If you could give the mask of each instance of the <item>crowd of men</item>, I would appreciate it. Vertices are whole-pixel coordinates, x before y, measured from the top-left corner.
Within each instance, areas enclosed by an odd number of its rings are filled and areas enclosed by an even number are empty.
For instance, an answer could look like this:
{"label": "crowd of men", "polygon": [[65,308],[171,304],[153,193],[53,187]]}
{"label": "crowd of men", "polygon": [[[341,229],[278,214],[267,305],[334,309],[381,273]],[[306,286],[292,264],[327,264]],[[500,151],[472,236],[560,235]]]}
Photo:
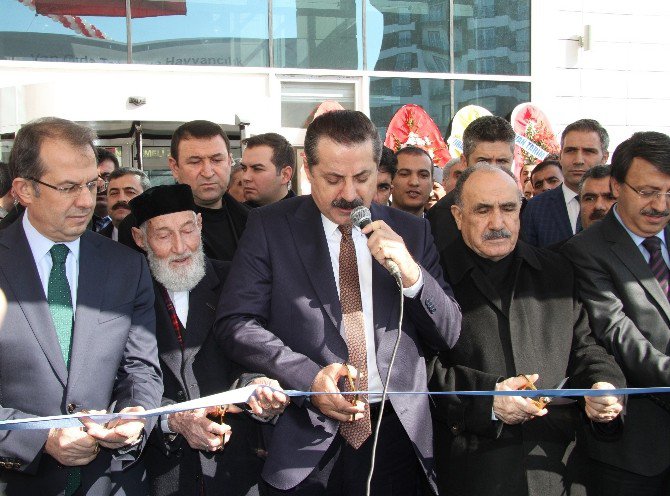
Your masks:
{"label": "crowd of men", "polygon": [[[364,495],[368,482],[373,495],[661,495],[670,492],[670,402],[661,394],[621,396],[609,389],[670,386],[670,284],[667,223],[670,218],[670,137],[656,132],[637,132],[609,154],[608,132],[594,119],[581,119],[564,128],[559,156],[549,156],[531,171],[524,193],[512,171],[516,135],[507,120],[491,115],[472,121],[463,134],[463,153],[436,175],[431,154],[410,145],[395,151],[383,147],[375,125],[361,112],[343,110],[322,114],[307,127],[303,167],[312,192],[298,197],[290,188],[297,164],[295,150],[284,137],[271,132],[247,138],[239,164],[234,164],[228,138],[219,125],[208,121],[185,122],[173,134],[168,164],[176,184],[153,186],[142,170],[120,167],[115,154],[94,146],[95,134],[84,126],[55,117],[26,123],[17,133],[8,164],[0,164],[0,272],[0,315],[0,420],[78,413],[122,412],[130,415],[101,424],[84,415],[81,427],[0,431],[0,493],[11,495]],[[134,413],[249,385],[256,390],[245,404],[213,406],[140,420]],[[532,399],[525,390],[538,388],[592,389],[597,396]],[[513,395],[429,395],[425,392],[519,391]],[[370,222],[351,222],[351,212],[358,207],[369,207]],[[283,389],[310,393],[289,399]],[[381,395],[384,388],[405,394]]]}

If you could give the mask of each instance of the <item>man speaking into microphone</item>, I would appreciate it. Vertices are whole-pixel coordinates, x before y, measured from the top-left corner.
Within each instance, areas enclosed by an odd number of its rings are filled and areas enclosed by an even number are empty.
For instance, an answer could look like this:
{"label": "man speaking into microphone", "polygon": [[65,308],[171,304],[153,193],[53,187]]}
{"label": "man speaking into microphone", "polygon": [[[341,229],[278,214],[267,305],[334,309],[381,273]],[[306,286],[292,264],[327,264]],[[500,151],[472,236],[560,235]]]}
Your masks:
{"label": "man speaking into microphone", "polygon": [[[380,391],[387,380],[388,367],[399,330],[400,291],[386,267],[391,259],[401,272],[404,315],[396,363],[390,376],[390,391],[426,391],[425,361],[419,344],[438,350],[454,347],[459,335],[461,314],[442,275],[428,222],[405,213],[378,205],[371,206],[372,222],[361,229],[350,222],[351,210],[360,205],[370,206],[376,190],[377,167],[382,147],[377,129],[363,113],[345,110],[322,114],[309,125],[305,136],[306,174],[311,184],[311,195],[297,197],[251,212],[217,311],[216,333],[227,355],[247,368],[276,378],[288,389],[336,394],[295,398],[276,424],[262,476],[269,494],[315,495],[330,494],[364,495],[367,476],[371,466],[372,433],[380,408],[380,396],[340,395],[352,385],[358,390]],[[371,494],[414,495],[427,481],[435,491],[431,422],[427,395],[392,395],[383,410]]]}

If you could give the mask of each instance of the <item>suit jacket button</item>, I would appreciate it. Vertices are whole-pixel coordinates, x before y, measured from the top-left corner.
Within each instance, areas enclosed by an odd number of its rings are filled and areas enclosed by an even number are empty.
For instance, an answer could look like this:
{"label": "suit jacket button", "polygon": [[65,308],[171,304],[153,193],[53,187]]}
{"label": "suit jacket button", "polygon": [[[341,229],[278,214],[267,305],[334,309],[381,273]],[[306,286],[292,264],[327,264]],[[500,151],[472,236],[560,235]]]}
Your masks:
{"label": "suit jacket button", "polygon": [[453,436],[454,435],[458,435],[460,432],[460,428],[458,424],[455,423],[451,425],[450,430]]}
{"label": "suit jacket button", "polygon": [[177,399],[180,401],[184,401],[186,396],[185,395],[184,391],[180,390],[177,393]]}
{"label": "suit jacket button", "polygon": [[68,405],[67,403],[67,412],[68,414],[72,414],[75,413],[77,406],[77,405],[73,403],[69,403]]}

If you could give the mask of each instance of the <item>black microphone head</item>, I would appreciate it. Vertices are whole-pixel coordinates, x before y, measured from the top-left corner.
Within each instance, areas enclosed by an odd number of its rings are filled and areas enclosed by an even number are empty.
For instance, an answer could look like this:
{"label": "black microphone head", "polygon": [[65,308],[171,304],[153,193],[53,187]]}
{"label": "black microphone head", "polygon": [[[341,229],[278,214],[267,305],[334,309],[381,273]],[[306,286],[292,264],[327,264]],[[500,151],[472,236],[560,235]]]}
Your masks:
{"label": "black microphone head", "polygon": [[351,220],[353,225],[357,226],[361,229],[370,223],[371,223],[371,213],[369,208],[365,206],[358,206],[353,209],[350,215]]}

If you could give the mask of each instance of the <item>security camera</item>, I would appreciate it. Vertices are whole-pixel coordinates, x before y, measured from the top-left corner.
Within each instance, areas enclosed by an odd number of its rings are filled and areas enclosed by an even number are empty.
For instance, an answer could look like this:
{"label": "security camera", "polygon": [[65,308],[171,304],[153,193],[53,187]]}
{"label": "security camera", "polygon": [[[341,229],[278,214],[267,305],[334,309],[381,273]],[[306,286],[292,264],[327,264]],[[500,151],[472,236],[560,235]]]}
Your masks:
{"label": "security camera", "polygon": [[235,116],[235,124],[239,126],[249,126],[250,124],[250,119],[247,119],[243,118],[237,114]]}
{"label": "security camera", "polygon": [[130,104],[138,107],[143,105],[146,104],[146,97],[132,96],[128,98],[128,103]]}

